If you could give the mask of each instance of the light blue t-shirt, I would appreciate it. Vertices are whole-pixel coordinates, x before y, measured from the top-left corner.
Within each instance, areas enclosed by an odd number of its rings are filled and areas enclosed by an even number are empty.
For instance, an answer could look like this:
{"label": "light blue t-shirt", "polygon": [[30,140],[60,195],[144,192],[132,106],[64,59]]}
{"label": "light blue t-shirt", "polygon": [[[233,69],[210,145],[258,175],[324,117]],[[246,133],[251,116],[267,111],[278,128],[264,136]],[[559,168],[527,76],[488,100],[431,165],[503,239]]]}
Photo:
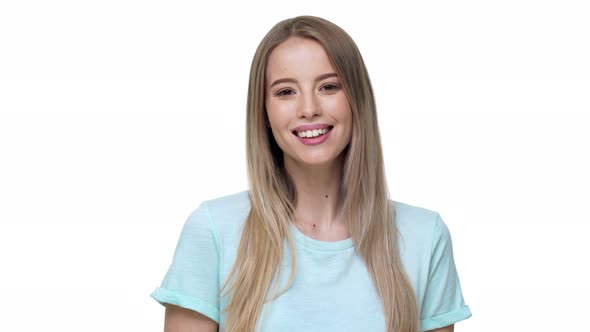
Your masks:
{"label": "light blue t-shirt", "polygon": [[[334,242],[319,241],[308,237],[291,224],[291,233],[295,241],[297,267],[294,282],[286,292],[273,301],[264,305],[257,324],[258,331],[311,331],[332,332],[385,331],[385,318],[379,296],[364,263],[356,251],[351,238]],[[219,292],[234,263],[244,224],[250,210],[248,191],[203,202],[188,218],[182,230],[171,265],[160,286],[150,295],[162,305],[169,303],[199,312],[217,322],[221,332],[225,330],[226,314],[222,312],[230,301],[227,297],[220,299]],[[402,262],[415,292],[420,313],[421,332],[446,326],[471,317],[471,311],[464,301],[454,261],[450,233],[438,213],[394,201]],[[283,289],[291,270],[291,257],[285,241],[285,254],[279,289]]]}

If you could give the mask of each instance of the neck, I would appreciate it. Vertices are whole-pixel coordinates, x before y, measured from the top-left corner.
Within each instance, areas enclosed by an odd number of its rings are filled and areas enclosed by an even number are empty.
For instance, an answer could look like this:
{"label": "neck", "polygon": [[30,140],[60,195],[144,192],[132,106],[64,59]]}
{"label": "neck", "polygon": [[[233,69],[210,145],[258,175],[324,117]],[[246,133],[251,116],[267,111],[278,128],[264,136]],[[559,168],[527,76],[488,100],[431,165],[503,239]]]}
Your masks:
{"label": "neck", "polygon": [[342,172],[342,156],[330,164],[314,166],[302,165],[291,160],[285,159],[285,168],[292,180],[296,191],[297,199],[294,218],[295,223],[313,227],[316,231],[328,231],[336,227],[340,227],[344,224],[341,215],[340,206],[338,206],[338,196],[340,188]]}

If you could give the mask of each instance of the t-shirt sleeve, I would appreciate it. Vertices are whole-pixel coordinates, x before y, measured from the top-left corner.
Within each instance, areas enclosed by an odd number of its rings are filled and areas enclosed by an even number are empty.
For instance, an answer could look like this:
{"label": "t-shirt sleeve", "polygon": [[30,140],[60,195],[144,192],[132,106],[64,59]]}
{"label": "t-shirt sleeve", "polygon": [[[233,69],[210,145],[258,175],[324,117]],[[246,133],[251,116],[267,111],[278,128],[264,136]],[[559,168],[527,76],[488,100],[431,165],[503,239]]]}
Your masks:
{"label": "t-shirt sleeve", "polygon": [[174,253],[173,260],[160,286],[150,296],[164,306],[167,303],[196,311],[219,323],[219,242],[205,201],[189,216],[184,225]]}
{"label": "t-shirt sleeve", "polygon": [[430,263],[428,280],[421,312],[421,331],[426,331],[439,328],[450,325],[462,320],[469,318],[471,314],[469,307],[465,304],[462,293],[460,283],[453,256],[452,242],[449,230],[439,215],[437,214],[432,243],[432,250]]}

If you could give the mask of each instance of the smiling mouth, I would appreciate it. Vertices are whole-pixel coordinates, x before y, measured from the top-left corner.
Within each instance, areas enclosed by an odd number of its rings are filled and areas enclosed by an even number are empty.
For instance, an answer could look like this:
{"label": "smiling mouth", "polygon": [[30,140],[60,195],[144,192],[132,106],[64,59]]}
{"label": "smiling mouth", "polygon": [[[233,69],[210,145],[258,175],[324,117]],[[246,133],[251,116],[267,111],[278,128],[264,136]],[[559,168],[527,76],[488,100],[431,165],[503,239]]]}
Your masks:
{"label": "smiling mouth", "polygon": [[293,131],[292,133],[296,136],[300,137],[301,138],[313,138],[318,137],[324,135],[334,128],[332,127],[334,126],[330,126],[327,128],[315,129],[311,130],[299,131]]}

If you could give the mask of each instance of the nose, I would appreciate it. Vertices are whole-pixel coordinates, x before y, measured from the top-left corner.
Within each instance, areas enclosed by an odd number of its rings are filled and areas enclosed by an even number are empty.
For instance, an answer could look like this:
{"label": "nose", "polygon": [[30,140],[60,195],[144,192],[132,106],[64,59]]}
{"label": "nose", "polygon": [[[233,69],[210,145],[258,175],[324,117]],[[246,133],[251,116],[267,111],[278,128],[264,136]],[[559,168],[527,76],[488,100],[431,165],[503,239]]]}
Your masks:
{"label": "nose", "polygon": [[317,98],[312,92],[308,94],[304,94],[300,100],[300,103],[297,108],[297,118],[311,118],[321,115],[321,108],[319,105]]}

